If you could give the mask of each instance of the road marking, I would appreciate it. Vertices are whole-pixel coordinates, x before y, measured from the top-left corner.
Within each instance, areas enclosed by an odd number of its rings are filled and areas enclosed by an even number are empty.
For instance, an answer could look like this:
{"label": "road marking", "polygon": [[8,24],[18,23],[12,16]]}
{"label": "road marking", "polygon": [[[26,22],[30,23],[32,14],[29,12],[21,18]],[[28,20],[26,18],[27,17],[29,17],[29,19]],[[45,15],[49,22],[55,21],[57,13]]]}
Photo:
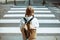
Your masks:
{"label": "road marking", "polygon": [[[0,19],[0,23],[20,23],[20,19]],[[39,19],[39,21],[38,19],[39,23],[60,23],[60,21],[56,19],[57,20],[53,19],[55,20],[49,19],[50,20],[44,19]]]}
{"label": "road marking", "polygon": [[[24,14],[6,14],[2,17],[24,17],[26,15]],[[53,14],[36,14],[33,16],[38,17],[55,17],[55,15]]]}

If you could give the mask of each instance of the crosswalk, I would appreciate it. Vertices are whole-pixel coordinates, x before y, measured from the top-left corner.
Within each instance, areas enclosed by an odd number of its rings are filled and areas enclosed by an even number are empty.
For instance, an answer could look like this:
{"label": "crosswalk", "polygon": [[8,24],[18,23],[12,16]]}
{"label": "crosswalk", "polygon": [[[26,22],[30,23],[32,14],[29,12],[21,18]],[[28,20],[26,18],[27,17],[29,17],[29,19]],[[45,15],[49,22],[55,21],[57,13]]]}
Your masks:
{"label": "crosswalk", "polygon": [[[39,28],[37,28],[37,35],[38,33],[37,38],[36,40],[40,40],[38,39],[43,40],[49,40],[47,39],[52,40],[57,40],[58,39],[59,40],[60,30],[60,22],[58,18],[59,15],[60,17],[59,13],[60,15],[60,9],[56,8],[57,7],[53,7],[39,6],[33,6],[34,8],[34,12],[35,12],[34,16],[39,20]],[[25,16],[25,11],[27,7],[28,6],[13,6],[15,7],[11,7],[9,11],[9,8],[8,11],[3,14],[2,12],[2,16],[0,12],[0,15],[3,17],[0,17],[1,18],[0,21],[0,39],[3,40],[23,40],[22,37],[23,36],[19,34],[21,34],[20,27],[20,19]],[[38,5],[38,3],[36,4],[35,2],[35,5]],[[7,4],[7,5],[11,6],[8,4]],[[40,1],[39,4],[40,6]],[[34,1],[35,1],[36,0],[34,0]],[[18,2],[17,1],[17,3],[18,3]],[[20,4],[19,3],[19,5],[20,5]],[[23,5],[24,5],[24,4],[23,3]],[[6,6],[6,8],[7,8],[7,7]]]}
{"label": "crosswalk", "polygon": [[[49,27],[51,28],[47,28],[43,27],[45,28],[38,28],[37,31],[38,34],[45,33],[45,34],[47,33],[50,34],[48,33],[55,35],[52,33],[60,33],[58,30],[60,30],[60,28],[53,28]],[[17,34],[22,32],[18,31],[21,29],[18,27],[0,27],[0,29],[2,29],[2,31],[0,31],[0,33],[17,33]]]}
{"label": "crosswalk", "polygon": [[[8,11],[8,13],[25,13],[25,11]],[[42,13],[40,12],[45,13],[46,12],[51,13],[51,11],[33,11],[36,13]]]}
{"label": "crosswalk", "polygon": [[[39,28],[37,28],[37,31],[36,31],[38,35],[37,35],[37,39],[36,40],[39,40],[40,39],[40,40],[48,40],[49,39],[49,40],[57,40],[58,39],[59,40],[59,35],[60,35],[60,21],[59,21],[58,16],[60,16],[59,14],[60,14],[60,9],[57,8],[56,7],[46,7],[46,6],[33,6],[34,7],[34,12],[35,12],[34,16],[39,20]],[[10,10],[9,10],[4,14],[2,13],[1,17],[2,16],[2,18],[0,17],[1,19],[0,19],[0,38],[1,40],[24,40],[22,39],[21,31],[20,31],[20,19],[25,16],[25,10],[26,10],[27,6],[15,6],[10,8]],[[39,5],[40,5],[40,2],[39,2]],[[19,5],[20,5],[20,4]],[[1,14],[1,13],[0,13]]]}
{"label": "crosswalk", "polygon": [[[2,19],[1,18],[0,23],[20,23],[20,19]],[[55,19],[57,20],[40,20],[42,19],[38,20],[40,24],[41,23],[60,23],[59,20]]]}
{"label": "crosswalk", "polygon": [[[38,19],[39,23],[39,27],[60,27],[60,21],[56,18],[56,14],[54,14],[51,10],[52,8],[50,7],[48,8],[44,6],[45,7],[42,6],[38,7],[34,7],[33,5],[35,11],[33,12],[35,12],[34,16]],[[0,19],[0,27],[21,27],[19,26],[20,24],[20,19],[24,17],[25,15],[25,13],[26,7],[15,6],[11,8],[10,7],[10,11],[9,9],[6,14],[4,14],[2,19]],[[58,10],[59,9],[55,9],[54,7],[54,10]]]}
{"label": "crosswalk", "polygon": [[[24,14],[6,14],[2,17],[24,17],[26,15]],[[38,17],[55,17],[55,15],[53,14],[36,14],[33,16]]]}

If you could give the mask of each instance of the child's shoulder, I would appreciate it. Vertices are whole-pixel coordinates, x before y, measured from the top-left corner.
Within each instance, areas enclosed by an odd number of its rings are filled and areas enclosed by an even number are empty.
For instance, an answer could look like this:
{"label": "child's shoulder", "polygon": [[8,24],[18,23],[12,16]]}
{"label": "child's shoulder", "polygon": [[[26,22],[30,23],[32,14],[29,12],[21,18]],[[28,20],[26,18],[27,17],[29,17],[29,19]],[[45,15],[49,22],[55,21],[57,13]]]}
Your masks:
{"label": "child's shoulder", "polygon": [[35,16],[33,20],[36,21],[38,20]]}
{"label": "child's shoulder", "polygon": [[24,21],[24,17],[23,17],[19,20]]}

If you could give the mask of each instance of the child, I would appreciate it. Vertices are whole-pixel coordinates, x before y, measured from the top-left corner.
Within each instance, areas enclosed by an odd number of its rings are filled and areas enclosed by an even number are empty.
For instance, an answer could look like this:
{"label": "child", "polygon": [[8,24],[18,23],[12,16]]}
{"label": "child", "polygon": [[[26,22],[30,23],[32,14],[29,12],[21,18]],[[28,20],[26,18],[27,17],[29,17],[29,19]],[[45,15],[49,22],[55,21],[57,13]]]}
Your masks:
{"label": "child", "polygon": [[[23,40],[29,39],[28,40],[36,40],[36,28],[38,28],[39,27],[38,19],[34,17],[34,10],[33,7],[29,6],[27,7],[27,9],[26,9],[26,14],[25,14],[25,17],[21,19],[21,21],[20,21],[20,28],[23,36]],[[31,20],[30,23],[27,24],[27,26],[25,25],[26,24],[24,18],[27,20],[27,23],[29,20]],[[28,29],[29,26],[29,29]],[[31,20],[32,19],[32,20]],[[24,26],[23,25],[24,25]],[[24,29],[25,29],[25,30]],[[26,30],[26,31],[25,30]],[[24,31],[25,31],[25,32]],[[28,36],[27,36],[28,35]],[[26,36],[27,36],[27,37]]]}

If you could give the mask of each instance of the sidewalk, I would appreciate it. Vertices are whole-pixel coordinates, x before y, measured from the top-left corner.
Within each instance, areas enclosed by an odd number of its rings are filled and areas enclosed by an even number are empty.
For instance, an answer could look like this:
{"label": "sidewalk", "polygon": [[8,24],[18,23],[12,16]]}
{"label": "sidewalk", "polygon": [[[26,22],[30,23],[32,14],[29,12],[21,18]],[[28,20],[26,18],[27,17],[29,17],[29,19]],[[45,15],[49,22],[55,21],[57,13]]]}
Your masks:
{"label": "sidewalk", "polygon": [[11,8],[9,7],[12,7],[12,5],[1,5],[0,3],[0,20],[4,14],[8,12],[7,11]]}

